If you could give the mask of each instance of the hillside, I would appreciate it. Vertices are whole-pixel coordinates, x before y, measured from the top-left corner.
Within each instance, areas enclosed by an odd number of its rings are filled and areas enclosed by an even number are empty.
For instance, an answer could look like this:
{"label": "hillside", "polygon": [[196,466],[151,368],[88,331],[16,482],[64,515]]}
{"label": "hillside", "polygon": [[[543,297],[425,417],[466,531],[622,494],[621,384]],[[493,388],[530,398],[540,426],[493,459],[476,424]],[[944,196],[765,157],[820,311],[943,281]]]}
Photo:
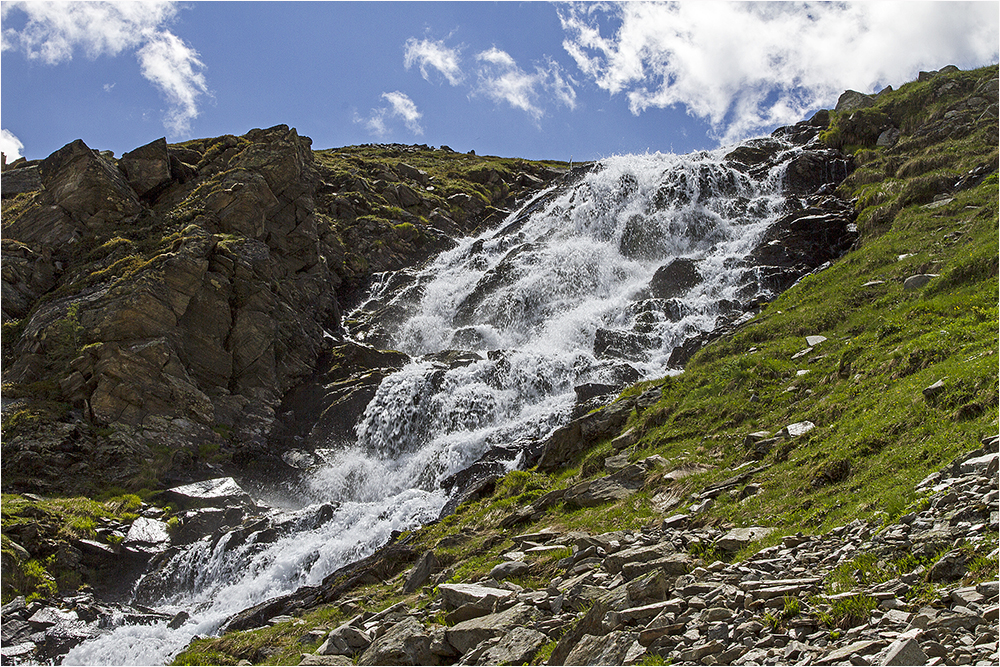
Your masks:
{"label": "hillside", "polygon": [[[836,110],[778,132],[787,135],[823,126],[818,141],[849,156],[850,174],[836,185],[836,198],[852,206],[858,235],[848,253],[806,274],[754,316],[692,343],[683,373],[631,386],[608,405],[579,416],[543,443],[538,466],[476,481],[454,512],[296,594],[255,607],[231,620],[223,637],[195,641],[176,664],[384,664],[736,663],[896,659],[912,665],[939,658],[961,664],[996,659],[998,353],[997,67],[967,72],[943,70],[874,97],[846,92]],[[342,307],[356,304],[368,276],[417,264],[476,228],[498,221],[517,198],[564,174],[562,165],[463,155],[424,147],[356,147],[314,152],[293,130],[274,128],[235,137],[142,148],[117,160],[130,182],[107,177],[106,163],[75,143],[35,166],[45,187],[9,197],[4,183],[4,400],[3,445],[3,491],[112,499],[75,513],[64,500],[4,495],[5,595],[56,592],[37,571],[56,543],[8,545],[35,516],[54,534],[84,536],[98,520],[128,526],[140,505],[169,485],[266,461],[275,444],[309,440],[305,408],[348,409],[337,383],[358,387],[362,372],[400,364],[387,350],[376,362],[348,358],[322,335],[339,333]],[[51,185],[71,171],[112,209]],[[161,180],[142,193],[128,157],[145,169],[158,161]],[[10,567],[18,568],[19,589],[6,589]],[[127,397],[138,394],[160,400],[137,406]],[[260,312],[277,325],[262,333]],[[159,339],[139,351],[127,342]]]}

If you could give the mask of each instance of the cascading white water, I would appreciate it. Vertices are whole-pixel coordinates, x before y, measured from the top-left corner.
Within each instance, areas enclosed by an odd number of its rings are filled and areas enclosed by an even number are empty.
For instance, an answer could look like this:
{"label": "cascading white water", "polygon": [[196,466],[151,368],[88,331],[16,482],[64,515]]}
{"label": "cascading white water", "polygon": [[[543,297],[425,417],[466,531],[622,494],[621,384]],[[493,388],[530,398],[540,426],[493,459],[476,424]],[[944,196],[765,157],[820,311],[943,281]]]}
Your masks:
{"label": "cascading white water", "polygon": [[[731,269],[752,247],[783,207],[778,166],[762,181],[755,181],[724,160],[725,150],[683,156],[665,155],[618,156],[604,160],[575,183],[546,192],[497,229],[462,241],[416,274],[410,289],[390,293],[391,280],[376,281],[367,305],[397,303],[408,315],[399,322],[384,323],[394,347],[414,356],[414,361],[383,381],[358,426],[355,443],[320,452],[326,462],[311,474],[310,491],[317,505],[277,517],[282,536],[265,541],[255,534],[195,542],[160,569],[160,588],[139,584],[140,602],[170,613],[185,609],[191,618],[176,630],[160,625],[119,627],[70,651],[63,664],[154,664],[168,661],[196,635],[213,634],[229,616],[259,602],[321,581],[330,572],[374,551],[393,531],[410,529],[436,517],[449,498],[439,483],[475,462],[489,447],[539,439],[566,421],[575,401],[574,387],[585,382],[617,383],[666,374],[669,352],[689,335],[714,328],[720,302],[736,299],[737,273]],[[696,258],[703,280],[669,305],[644,293],[657,269],[676,257]],[[595,352],[597,338],[640,341],[633,356]],[[452,348],[478,352],[453,363],[434,354]],[[319,504],[330,506],[317,522]]]}

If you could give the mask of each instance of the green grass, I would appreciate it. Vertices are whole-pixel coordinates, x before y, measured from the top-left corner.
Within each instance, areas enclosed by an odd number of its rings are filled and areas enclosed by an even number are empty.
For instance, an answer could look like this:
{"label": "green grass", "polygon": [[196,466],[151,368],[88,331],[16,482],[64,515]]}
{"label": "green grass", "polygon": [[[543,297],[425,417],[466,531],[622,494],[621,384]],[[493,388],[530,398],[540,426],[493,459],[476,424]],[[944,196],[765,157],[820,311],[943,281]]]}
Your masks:
{"label": "green grass", "polygon": [[[83,497],[34,500],[15,494],[3,494],[0,500],[0,519],[2,526],[5,562],[10,562],[13,567],[10,578],[5,574],[2,597],[4,603],[18,595],[53,596],[56,592],[71,593],[85,583],[77,572],[60,567],[54,555],[43,559],[38,553],[27,559],[19,558],[10,543],[9,535],[20,533],[19,528],[28,524],[39,536],[38,540],[46,549],[55,550],[58,546],[80,538],[99,539],[95,529],[104,520],[116,520],[127,524],[139,517],[134,511],[141,507],[142,501],[137,495],[127,494],[110,497],[103,502]],[[113,546],[122,541],[111,536],[104,541]]]}

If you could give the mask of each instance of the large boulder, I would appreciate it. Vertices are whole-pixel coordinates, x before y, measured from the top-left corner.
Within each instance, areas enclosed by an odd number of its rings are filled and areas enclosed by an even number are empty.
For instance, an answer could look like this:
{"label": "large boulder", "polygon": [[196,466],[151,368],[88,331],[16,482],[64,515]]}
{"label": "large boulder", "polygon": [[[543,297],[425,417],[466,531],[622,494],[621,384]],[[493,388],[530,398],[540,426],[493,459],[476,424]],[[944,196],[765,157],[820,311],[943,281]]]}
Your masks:
{"label": "large boulder", "polygon": [[360,657],[358,661],[358,665],[439,665],[439,657],[430,651],[430,634],[415,618],[406,617],[394,625],[383,635],[374,641]]}
{"label": "large boulder", "polygon": [[825,185],[830,184],[836,186],[849,174],[849,164],[847,158],[839,151],[832,149],[808,150],[803,151],[790,160],[786,169],[785,178],[785,187],[788,192],[798,195],[807,195],[815,192]]}
{"label": "large boulder", "polygon": [[682,295],[700,282],[702,277],[697,268],[697,262],[693,259],[680,257],[661,267],[655,272],[650,282],[648,290],[652,298],[671,299]]}
{"label": "large boulder", "polygon": [[119,166],[124,173],[130,185],[140,198],[152,199],[172,181],[171,163],[165,138],[160,138],[146,145],[124,154],[119,161]]}
{"label": "large boulder", "polygon": [[465,653],[485,640],[508,633],[515,627],[524,627],[538,618],[539,612],[533,607],[520,603],[502,612],[483,616],[460,622],[446,630],[446,636],[449,643],[460,653]]}

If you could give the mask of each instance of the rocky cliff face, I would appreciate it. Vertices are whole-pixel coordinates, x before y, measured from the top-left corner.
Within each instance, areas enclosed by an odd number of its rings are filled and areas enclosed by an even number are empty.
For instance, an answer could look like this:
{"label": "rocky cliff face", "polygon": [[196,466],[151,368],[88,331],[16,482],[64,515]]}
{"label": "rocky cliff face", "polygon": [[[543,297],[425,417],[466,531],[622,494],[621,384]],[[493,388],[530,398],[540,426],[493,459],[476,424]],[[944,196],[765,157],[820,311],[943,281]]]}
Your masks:
{"label": "rocky cliff face", "polygon": [[5,488],[70,493],[112,485],[138,488],[211,475],[216,464],[245,463],[263,455],[281,398],[314,370],[322,352],[340,330],[339,290],[348,295],[374,273],[416,262],[449,243],[448,235],[471,230],[516,193],[539,185],[559,172],[537,167],[509,183],[487,164],[450,183],[450,201],[435,193],[429,174],[405,163],[379,165],[379,174],[360,159],[347,171],[336,155],[315,159],[310,140],[284,125],[247,134],[168,145],[162,138],[115,159],[76,140],[38,163],[17,163],[4,173],[3,270],[4,397],[17,402],[8,405],[3,462]]}

